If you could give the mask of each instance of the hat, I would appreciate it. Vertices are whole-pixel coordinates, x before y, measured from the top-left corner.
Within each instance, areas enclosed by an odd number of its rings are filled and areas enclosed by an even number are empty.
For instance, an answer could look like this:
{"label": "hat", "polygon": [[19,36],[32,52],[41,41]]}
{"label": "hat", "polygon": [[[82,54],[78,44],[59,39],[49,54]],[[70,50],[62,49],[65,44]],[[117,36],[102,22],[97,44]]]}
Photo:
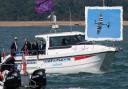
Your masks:
{"label": "hat", "polygon": [[15,41],[17,38],[18,37],[14,37]]}

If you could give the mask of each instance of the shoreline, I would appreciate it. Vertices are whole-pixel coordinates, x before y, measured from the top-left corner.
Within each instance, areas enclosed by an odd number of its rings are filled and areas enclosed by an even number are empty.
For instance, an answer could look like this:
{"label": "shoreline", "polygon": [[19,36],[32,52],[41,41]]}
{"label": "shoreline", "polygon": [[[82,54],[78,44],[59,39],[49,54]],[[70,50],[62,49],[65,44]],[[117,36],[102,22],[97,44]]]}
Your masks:
{"label": "shoreline", "polygon": [[[15,27],[19,27],[22,26],[20,27],[25,26],[51,26],[52,22],[50,21],[0,21],[0,27],[10,27],[10,26]],[[76,26],[85,26],[85,21],[72,21],[70,24],[70,21],[57,21],[57,24],[63,26],[71,26],[69,25]],[[123,26],[128,26],[128,21],[123,21]]]}
{"label": "shoreline", "polygon": [[[25,26],[51,26],[52,25],[52,21],[0,21],[0,27],[5,27],[3,26],[8,27],[12,26],[13,28],[13,26],[16,27],[22,26],[20,27]],[[70,21],[57,21],[57,24],[63,26],[70,26],[70,25],[74,26],[75,25],[84,26],[84,21],[72,21],[70,24]]]}

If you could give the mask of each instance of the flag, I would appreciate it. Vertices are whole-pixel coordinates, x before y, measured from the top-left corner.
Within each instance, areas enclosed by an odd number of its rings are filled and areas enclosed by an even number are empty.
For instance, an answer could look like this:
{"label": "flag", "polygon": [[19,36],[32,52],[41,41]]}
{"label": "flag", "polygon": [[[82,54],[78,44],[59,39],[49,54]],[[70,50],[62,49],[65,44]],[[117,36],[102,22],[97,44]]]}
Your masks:
{"label": "flag", "polygon": [[35,4],[35,10],[37,14],[42,14],[47,12],[51,12],[53,9],[53,0],[36,0],[35,2],[36,6]]}
{"label": "flag", "polygon": [[6,55],[4,48],[3,47],[2,55],[3,59],[7,56]]}

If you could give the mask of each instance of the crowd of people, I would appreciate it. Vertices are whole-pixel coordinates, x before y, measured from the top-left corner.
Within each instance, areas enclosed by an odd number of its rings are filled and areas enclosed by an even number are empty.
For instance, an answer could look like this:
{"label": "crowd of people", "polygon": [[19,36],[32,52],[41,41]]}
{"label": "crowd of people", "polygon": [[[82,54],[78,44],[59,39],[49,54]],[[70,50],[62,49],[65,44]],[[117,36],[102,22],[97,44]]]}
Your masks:
{"label": "crowd of people", "polygon": [[11,51],[11,55],[15,56],[13,55],[17,54],[15,53],[19,51],[24,52],[24,54],[28,55],[32,54],[30,55],[44,54],[45,54],[45,50],[46,44],[41,40],[39,44],[37,43],[39,42],[35,41],[31,44],[27,39],[28,38],[25,38],[23,48],[22,46],[21,50],[19,49],[17,40],[19,39],[16,37],[14,37],[14,41],[12,43],[11,48],[10,46]]}

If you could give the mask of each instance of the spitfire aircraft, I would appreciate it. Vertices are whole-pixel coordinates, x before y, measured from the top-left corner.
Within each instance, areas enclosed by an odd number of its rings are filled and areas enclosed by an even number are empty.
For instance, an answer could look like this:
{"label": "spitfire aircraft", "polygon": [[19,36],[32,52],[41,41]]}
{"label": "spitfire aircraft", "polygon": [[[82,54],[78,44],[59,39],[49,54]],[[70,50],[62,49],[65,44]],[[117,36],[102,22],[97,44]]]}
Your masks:
{"label": "spitfire aircraft", "polygon": [[110,22],[107,23],[109,24],[104,24],[103,22],[103,18],[102,14],[100,14],[99,19],[99,21],[97,23],[95,19],[95,24],[97,24],[97,34],[99,35],[101,31],[103,25],[107,26],[108,29],[110,26]]}

